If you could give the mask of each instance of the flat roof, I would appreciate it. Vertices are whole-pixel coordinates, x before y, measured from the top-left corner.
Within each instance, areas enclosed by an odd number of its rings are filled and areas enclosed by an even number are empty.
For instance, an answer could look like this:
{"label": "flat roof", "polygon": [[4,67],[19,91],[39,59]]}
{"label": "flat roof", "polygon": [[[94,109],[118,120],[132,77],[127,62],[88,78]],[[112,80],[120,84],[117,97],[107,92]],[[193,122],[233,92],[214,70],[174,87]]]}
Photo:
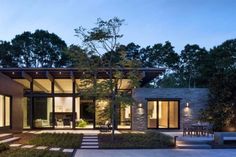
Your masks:
{"label": "flat roof", "polygon": [[[0,68],[0,73],[4,74],[12,79],[25,79],[26,77],[34,79],[79,79],[84,75],[90,73],[88,69],[82,68]],[[124,73],[124,75],[129,72],[136,70],[141,73],[143,77],[141,81],[141,85],[143,85],[149,82],[160,75],[161,73],[165,72],[165,68],[117,68],[113,68],[112,71],[120,71]],[[108,68],[100,68],[98,69],[97,78],[100,79],[108,79],[109,77],[108,73],[110,69]]]}

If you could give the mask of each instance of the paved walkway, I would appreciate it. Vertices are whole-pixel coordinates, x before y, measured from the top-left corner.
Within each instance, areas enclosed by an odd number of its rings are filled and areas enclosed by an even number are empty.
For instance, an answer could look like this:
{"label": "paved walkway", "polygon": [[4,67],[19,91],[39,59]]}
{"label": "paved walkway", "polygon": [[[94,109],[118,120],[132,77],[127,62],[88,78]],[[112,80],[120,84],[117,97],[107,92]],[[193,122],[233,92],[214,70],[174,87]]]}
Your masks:
{"label": "paved walkway", "polygon": [[74,157],[236,157],[236,149],[138,149],[120,150],[104,150],[100,149],[96,150],[86,149],[78,149]]}

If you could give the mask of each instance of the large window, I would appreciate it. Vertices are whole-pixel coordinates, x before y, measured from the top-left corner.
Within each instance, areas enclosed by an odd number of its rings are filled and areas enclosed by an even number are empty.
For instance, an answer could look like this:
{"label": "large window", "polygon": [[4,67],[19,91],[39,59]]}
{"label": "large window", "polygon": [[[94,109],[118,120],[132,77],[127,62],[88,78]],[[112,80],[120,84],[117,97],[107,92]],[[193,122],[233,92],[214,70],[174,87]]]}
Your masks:
{"label": "large window", "polygon": [[0,95],[0,127],[3,127],[10,126],[10,102],[11,104],[10,100],[10,97],[8,96]]}
{"label": "large window", "polygon": [[179,128],[179,101],[177,100],[172,101],[166,100],[156,100],[154,101],[148,101],[148,114],[147,112],[148,118],[148,128],[171,128],[175,129]]}
{"label": "large window", "polygon": [[52,104],[52,98],[46,97],[35,97],[33,100],[33,113],[34,127],[37,128],[48,128],[52,127],[52,118],[53,114],[52,113],[53,109]]}

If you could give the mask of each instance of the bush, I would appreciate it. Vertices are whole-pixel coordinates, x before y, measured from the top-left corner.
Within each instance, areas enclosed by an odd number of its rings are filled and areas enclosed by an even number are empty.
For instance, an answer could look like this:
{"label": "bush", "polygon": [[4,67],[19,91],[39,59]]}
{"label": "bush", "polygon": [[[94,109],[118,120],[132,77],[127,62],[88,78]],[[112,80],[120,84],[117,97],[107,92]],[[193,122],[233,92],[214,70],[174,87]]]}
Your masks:
{"label": "bush", "polygon": [[78,127],[82,127],[82,128],[87,126],[88,124],[88,122],[84,121],[86,120],[81,119],[80,120],[76,122],[76,126]]}
{"label": "bush", "polygon": [[4,151],[9,149],[9,145],[4,144],[0,144],[0,153]]}

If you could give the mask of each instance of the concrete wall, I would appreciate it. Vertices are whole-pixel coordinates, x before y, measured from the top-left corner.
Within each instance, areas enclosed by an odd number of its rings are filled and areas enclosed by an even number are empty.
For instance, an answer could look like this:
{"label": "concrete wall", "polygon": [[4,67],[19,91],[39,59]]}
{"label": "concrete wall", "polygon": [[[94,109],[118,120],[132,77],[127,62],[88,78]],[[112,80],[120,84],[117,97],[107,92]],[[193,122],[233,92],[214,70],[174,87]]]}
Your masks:
{"label": "concrete wall", "polygon": [[[180,128],[181,130],[183,125],[183,121],[184,121],[188,119],[195,120],[199,117],[199,110],[203,108],[207,105],[208,99],[208,93],[209,93],[208,89],[204,88],[135,88],[137,89],[133,89],[132,94],[136,102],[132,107],[132,129],[135,130],[146,130],[147,128],[147,98],[167,98],[165,99],[172,98],[180,98]],[[189,108],[185,107],[187,102],[189,102],[190,107]],[[138,105],[141,104],[142,108]]]}
{"label": "concrete wall", "polygon": [[23,122],[23,120],[22,115],[23,117],[22,110],[22,103],[23,91],[23,87],[19,84],[12,80],[8,77],[0,73],[0,94],[3,95],[7,95],[12,97],[12,109],[11,107],[12,112],[11,117],[12,125],[12,129],[18,131],[22,130]]}

